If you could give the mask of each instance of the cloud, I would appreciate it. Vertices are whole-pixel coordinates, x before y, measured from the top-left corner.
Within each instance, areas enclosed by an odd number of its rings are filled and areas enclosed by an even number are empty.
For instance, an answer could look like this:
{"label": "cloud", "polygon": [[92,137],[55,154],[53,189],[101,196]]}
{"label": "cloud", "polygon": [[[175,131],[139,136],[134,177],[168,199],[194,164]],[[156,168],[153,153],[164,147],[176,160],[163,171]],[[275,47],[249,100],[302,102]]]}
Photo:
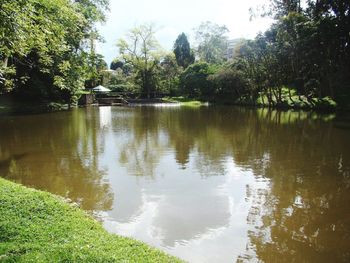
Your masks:
{"label": "cloud", "polygon": [[251,21],[250,20],[249,8],[268,3],[268,0],[247,0],[243,1],[221,0],[166,0],[150,0],[146,1],[142,0],[135,0],[121,1],[111,0],[111,7],[105,24],[97,27],[107,42],[100,45],[101,52],[105,57],[106,61],[110,63],[112,59],[118,55],[117,47],[115,46],[117,39],[123,37],[128,30],[143,23],[153,22],[160,28],[156,35],[162,46],[166,49],[170,50],[178,34],[184,32],[189,35],[190,39],[194,28],[204,21],[211,21],[218,24],[227,26],[230,31],[229,38],[253,38],[260,31],[266,30],[271,23],[271,19],[261,18]]}

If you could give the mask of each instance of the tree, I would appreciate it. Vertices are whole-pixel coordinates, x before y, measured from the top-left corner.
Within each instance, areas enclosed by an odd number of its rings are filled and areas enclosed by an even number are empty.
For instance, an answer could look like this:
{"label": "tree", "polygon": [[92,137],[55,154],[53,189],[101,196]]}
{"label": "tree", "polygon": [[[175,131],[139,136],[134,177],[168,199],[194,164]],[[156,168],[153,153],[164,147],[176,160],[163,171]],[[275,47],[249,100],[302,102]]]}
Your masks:
{"label": "tree", "polygon": [[13,1],[5,0],[0,2],[0,58],[3,62],[0,66],[0,91],[13,91],[26,97],[32,97],[38,100],[63,100],[68,103],[74,100],[77,91],[83,88],[84,82],[88,76],[90,59],[87,44],[92,38],[99,39],[93,24],[104,19],[104,12],[107,8],[108,0],[78,0],[74,1],[64,0],[25,0]]}
{"label": "tree", "polygon": [[220,26],[214,23],[208,21],[202,23],[199,27],[195,29],[196,39],[198,45],[197,49],[197,53],[201,61],[204,61],[208,63],[223,63],[226,59],[227,47],[228,37],[225,35],[228,33],[228,29],[224,26]]}
{"label": "tree", "polygon": [[102,55],[93,53],[89,55],[89,60],[88,67],[89,65],[89,70],[87,74],[87,78],[85,82],[85,88],[90,89],[94,88],[98,85],[102,84],[103,80],[103,75],[107,75],[103,73],[108,69],[108,65],[107,64],[104,60]]}
{"label": "tree", "polygon": [[226,102],[231,103],[237,101],[235,100],[244,98],[249,95],[248,82],[246,77],[239,64],[240,63],[234,63],[230,65],[226,65],[218,70],[215,74],[209,76],[208,79],[214,84],[212,84],[215,88],[215,99],[220,99],[220,102]]}
{"label": "tree", "polygon": [[173,95],[178,95],[179,91],[178,86],[179,88],[179,76],[181,72],[181,68],[178,65],[175,57],[173,53],[170,53],[165,55],[162,59],[160,63],[160,73],[159,75],[161,87],[160,87],[162,92],[165,93]]}
{"label": "tree", "polygon": [[136,75],[136,81],[140,84],[142,96],[149,98],[154,95],[157,87],[157,80],[156,75],[161,57],[161,48],[155,37],[155,33],[154,26],[150,24],[145,24],[130,30],[125,39],[119,39],[117,45],[119,48],[119,52],[122,58],[126,63],[130,63],[132,65]]}
{"label": "tree", "polygon": [[190,65],[180,76],[180,86],[183,94],[192,98],[196,98],[200,97],[208,99],[212,98],[215,92],[213,83],[207,78],[216,72],[216,68],[212,65],[205,62],[200,62]]}
{"label": "tree", "polygon": [[271,14],[274,14],[275,18],[280,18],[287,15],[292,12],[299,13],[302,11],[301,4],[301,0],[270,0],[270,6]]}
{"label": "tree", "polygon": [[124,65],[124,62],[116,58],[116,59],[113,60],[110,65],[110,69],[115,70],[119,69],[118,68],[122,69]]}
{"label": "tree", "polygon": [[184,33],[181,33],[177,38],[175,42],[173,50],[176,58],[177,64],[185,69],[196,60],[193,52],[190,47],[187,37]]}

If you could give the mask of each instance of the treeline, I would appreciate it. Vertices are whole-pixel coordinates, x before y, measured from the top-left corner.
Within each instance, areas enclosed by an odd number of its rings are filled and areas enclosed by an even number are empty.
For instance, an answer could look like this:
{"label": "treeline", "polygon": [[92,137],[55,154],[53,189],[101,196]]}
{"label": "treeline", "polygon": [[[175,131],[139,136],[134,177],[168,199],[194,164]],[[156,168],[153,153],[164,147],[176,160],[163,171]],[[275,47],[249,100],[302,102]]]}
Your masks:
{"label": "treeline", "polygon": [[112,62],[111,68],[118,71],[109,80],[112,88],[121,91],[135,91],[144,96],[151,97],[161,93],[180,95],[217,102],[262,105],[273,107],[317,108],[348,107],[350,99],[350,48],[349,43],[350,15],[350,3],[346,1],[309,0],[302,6],[298,0],[283,1],[279,0],[271,0],[270,6],[264,14],[275,17],[275,23],[265,32],[260,34],[253,40],[237,40],[231,48],[227,36],[228,28],[208,22],[202,23],[195,31],[195,48],[191,49],[186,35],[182,33],[175,41],[173,52],[169,53],[162,51],[154,36],[154,26],[146,25],[131,30],[127,38],[119,40],[118,44],[120,56]]}
{"label": "treeline", "polygon": [[321,107],[334,105],[334,101],[341,106],[348,105],[350,100],[350,77],[349,73],[350,65],[350,37],[349,33],[350,25],[350,2],[338,0],[331,1],[321,0],[315,1],[309,0],[303,9],[299,1],[294,0],[288,1],[273,0],[270,10],[277,20],[264,34],[258,35],[254,41],[248,41],[240,50],[241,54],[237,61],[231,66],[241,67],[245,79],[249,81],[247,95],[253,98],[259,94],[260,98],[265,99],[264,103],[270,105],[281,105],[286,104],[298,106]]}
{"label": "treeline", "polygon": [[88,85],[98,78],[98,68],[107,67],[100,55],[96,54],[94,48],[95,42],[100,38],[94,26],[96,22],[104,21],[104,13],[108,8],[108,0],[1,0],[0,7],[0,94],[11,92],[18,97],[39,101],[60,101],[68,103],[76,102],[78,91],[84,89],[84,85]]}
{"label": "treeline", "polygon": [[195,29],[192,49],[185,33],[180,34],[174,43],[173,52],[166,52],[159,44],[155,37],[155,25],[147,24],[131,29],[126,36],[118,41],[119,56],[109,66],[114,71],[108,71],[102,56],[95,52],[95,43],[101,39],[94,26],[96,22],[104,21],[104,13],[108,8],[108,0],[2,0],[0,4],[0,93],[11,92],[19,97],[70,103],[74,103],[80,91],[102,84],[115,91],[132,93],[142,97],[154,97],[164,94],[172,96],[182,96],[216,102],[261,105],[272,107],[318,108],[332,108],[336,107],[349,108],[350,96],[350,15],[350,1],[307,0],[302,6],[300,0],[270,0],[270,4],[262,15],[274,17],[275,21],[267,31],[258,35],[254,40],[229,40],[227,36],[228,28],[209,22],[205,22]]}

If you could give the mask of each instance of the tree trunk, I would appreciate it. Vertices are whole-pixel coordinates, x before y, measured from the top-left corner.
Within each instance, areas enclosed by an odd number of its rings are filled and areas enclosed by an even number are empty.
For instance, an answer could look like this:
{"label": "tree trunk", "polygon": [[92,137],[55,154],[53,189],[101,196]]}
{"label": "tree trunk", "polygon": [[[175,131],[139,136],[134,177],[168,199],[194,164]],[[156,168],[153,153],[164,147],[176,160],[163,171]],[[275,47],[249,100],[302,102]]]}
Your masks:
{"label": "tree trunk", "polygon": [[291,91],[291,90],[292,89],[288,88],[288,92],[289,98],[290,99],[293,104],[294,102],[292,98]]}
{"label": "tree trunk", "polygon": [[265,92],[262,92],[261,98],[262,102],[262,105],[265,106],[264,95],[265,97]]}
{"label": "tree trunk", "polygon": [[267,94],[269,95],[267,95],[269,107],[271,107],[273,103],[272,102],[272,94],[271,87],[269,87],[268,90]]}
{"label": "tree trunk", "polygon": [[275,105],[279,103],[279,100],[278,95],[275,90],[275,89],[272,88],[271,91],[272,89],[272,93],[275,98],[276,102],[275,100]]}

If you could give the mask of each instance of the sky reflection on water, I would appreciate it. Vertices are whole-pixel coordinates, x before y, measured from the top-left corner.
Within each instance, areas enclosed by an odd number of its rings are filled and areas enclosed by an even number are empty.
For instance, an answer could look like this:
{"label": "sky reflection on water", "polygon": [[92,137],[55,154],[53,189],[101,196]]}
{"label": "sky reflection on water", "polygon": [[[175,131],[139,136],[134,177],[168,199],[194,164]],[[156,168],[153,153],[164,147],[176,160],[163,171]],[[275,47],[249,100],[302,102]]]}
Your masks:
{"label": "sky reflection on water", "polygon": [[349,169],[350,145],[349,130],[338,126],[338,118],[303,112],[284,112],[228,107],[183,108],[179,107],[135,107],[131,108],[102,107],[81,109],[70,112],[25,116],[9,116],[0,118],[0,174],[6,178],[61,195],[79,203],[83,209],[93,212],[101,220],[108,231],[136,238],[191,262],[244,262],[261,260],[267,262],[291,262],[305,260],[309,262],[346,261],[350,258],[350,212],[348,207],[350,180]]}

